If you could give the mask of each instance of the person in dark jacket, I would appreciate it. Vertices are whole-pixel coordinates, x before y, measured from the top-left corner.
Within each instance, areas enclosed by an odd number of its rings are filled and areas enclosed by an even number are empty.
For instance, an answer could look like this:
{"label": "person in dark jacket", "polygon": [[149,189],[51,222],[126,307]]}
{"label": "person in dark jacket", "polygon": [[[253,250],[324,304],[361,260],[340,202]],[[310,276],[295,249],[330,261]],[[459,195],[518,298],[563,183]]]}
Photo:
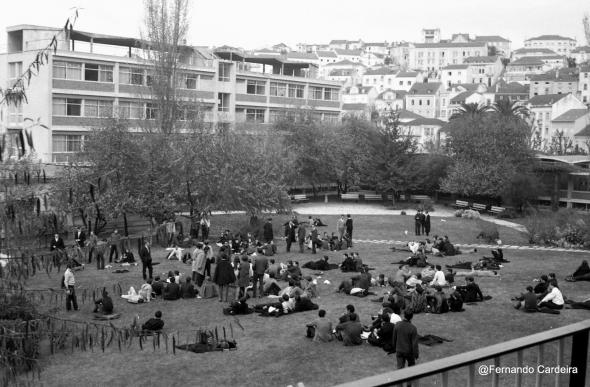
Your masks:
{"label": "person in dark jacket", "polygon": [[239,289],[239,294],[238,299],[246,295],[246,289],[250,284],[250,275],[251,265],[246,254],[241,259],[238,269],[238,275],[237,277]]}
{"label": "person in dark jacket", "polygon": [[266,243],[270,243],[274,238],[272,222],[272,218],[268,218],[266,223],[264,224],[263,229],[263,236],[264,240]]}
{"label": "person in dark jacket", "polygon": [[[152,278],[153,273],[152,260],[150,249],[150,245],[147,240],[142,247],[139,253],[142,264],[142,271],[143,279]],[[149,272],[149,278],[146,274],[146,270]]]}
{"label": "person in dark jacket", "polygon": [[315,225],[312,225],[311,237],[312,249],[312,254],[316,254],[316,247],[320,247],[322,246],[322,242],[320,241],[318,237],[318,233],[317,229]]}
{"label": "person in dark jacket", "polygon": [[173,275],[172,277],[168,278],[170,282],[165,286],[163,293],[163,299],[168,300],[178,300],[181,296],[181,292],[180,287],[176,282],[176,281]]}
{"label": "person in dark jacket", "polygon": [[461,292],[464,302],[472,302],[483,301],[483,295],[479,286],[474,282],[474,278],[470,276],[465,278],[466,282],[466,285],[457,287],[457,290]]}
{"label": "person in dark jacket", "polygon": [[304,223],[300,223],[297,230],[297,235],[300,253],[304,253],[304,247],[306,235],[306,231],[307,231]]}
{"label": "person in dark jacket", "polygon": [[155,318],[152,318],[148,320],[143,324],[141,328],[145,331],[160,331],[163,327],[165,322],[161,319],[162,315],[162,311],[156,311],[155,314]]}
{"label": "person in dark jacket", "polygon": [[393,333],[395,325],[391,323],[390,318],[390,313],[392,313],[391,308],[384,308],[382,313],[380,317],[381,322],[380,322],[379,326],[374,329],[372,334],[369,336],[368,341],[371,344],[382,348],[388,353],[392,352],[393,348]]}
{"label": "person in dark jacket", "polygon": [[[261,255],[262,256],[257,256],[253,264],[253,295],[255,299],[257,296],[257,289],[258,291],[258,297],[263,297],[263,291],[264,285],[263,283],[264,275],[269,266],[268,260],[265,256]],[[256,288],[258,283],[258,289]]]}
{"label": "person in dark jacket", "polygon": [[109,315],[113,313],[114,307],[112,299],[108,294],[107,290],[103,290],[102,298],[96,301],[95,302],[95,308],[93,312],[93,313],[97,313],[100,312],[105,315]]}
{"label": "person in dark jacket", "polygon": [[195,298],[196,296],[196,292],[193,284],[190,277],[187,277],[185,283],[182,284],[181,289],[181,294],[182,298]]}
{"label": "person in dark jacket", "polygon": [[340,333],[343,342],[345,346],[362,345],[362,340],[361,335],[363,331],[362,325],[358,320],[356,313],[350,313],[348,321],[338,324],[335,329],[337,333]]}
{"label": "person in dark jacket", "polygon": [[430,231],[431,227],[431,224],[429,212],[426,210],[424,214],[423,213],[424,218],[423,227],[423,233],[427,236],[429,236]]}
{"label": "person in dark jacket", "polygon": [[349,247],[352,247],[353,229],[353,220],[350,214],[347,214],[347,218],[345,224],[346,229],[346,233],[349,239],[350,239],[349,243]]}
{"label": "person in dark jacket", "polygon": [[54,240],[53,238],[50,245],[50,249],[51,251],[58,250],[63,250],[65,249],[65,245],[63,239],[58,235],[60,234],[55,234],[54,236]]}
{"label": "person in dark jacket", "polygon": [[161,296],[163,292],[164,283],[161,280],[159,276],[156,276],[155,279],[152,284],[152,292],[157,296]]}
{"label": "person in dark jacket", "polygon": [[229,286],[235,282],[236,278],[233,267],[232,267],[227,254],[221,254],[216,265],[213,277],[213,282],[217,284],[219,288],[218,295],[219,293],[219,302],[227,302],[228,298]]}
{"label": "person in dark jacket", "polygon": [[396,354],[397,360],[397,368],[404,368],[406,365],[411,366],[415,365],[416,360],[419,358],[418,337],[417,328],[410,322],[414,314],[408,310],[404,314],[404,319],[396,324],[393,334],[393,340],[392,347]]}
{"label": "person in dark jacket", "polygon": [[285,227],[286,248],[286,252],[290,252],[291,244],[296,241],[296,228],[295,224],[291,221],[289,221]]}
{"label": "person in dark jacket", "polygon": [[414,218],[415,222],[415,235],[420,237],[421,233],[422,226],[421,221],[421,210],[417,210],[417,211]]}

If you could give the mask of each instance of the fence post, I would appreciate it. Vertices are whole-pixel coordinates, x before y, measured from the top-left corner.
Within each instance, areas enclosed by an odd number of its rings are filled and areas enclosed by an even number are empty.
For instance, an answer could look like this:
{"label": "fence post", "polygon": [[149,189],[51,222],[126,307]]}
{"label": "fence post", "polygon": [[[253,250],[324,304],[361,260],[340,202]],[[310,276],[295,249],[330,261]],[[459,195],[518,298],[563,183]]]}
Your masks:
{"label": "fence post", "polygon": [[572,335],[571,367],[576,367],[577,373],[571,373],[569,386],[572,387],[581,386],[585,386],[588,355],[588,345],[590,329],[586,329]]}

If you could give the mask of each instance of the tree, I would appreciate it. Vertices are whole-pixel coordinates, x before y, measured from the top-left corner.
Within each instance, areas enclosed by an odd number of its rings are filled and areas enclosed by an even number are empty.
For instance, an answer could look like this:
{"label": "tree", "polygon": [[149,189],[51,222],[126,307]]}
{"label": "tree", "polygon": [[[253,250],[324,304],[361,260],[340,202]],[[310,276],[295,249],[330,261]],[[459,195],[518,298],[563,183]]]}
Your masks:
{"label": "tree", "polygon": [[530,111],[523,105],[519,102],[506,99],[502,99],[497,101],[492,105],[491,110],[503,117],[510,120],[526,119],[530,117]]}
{"label": "tree", "polygon": [[590,45],[590,21],[588,13],[585,13],[582,22],[583,22],[585,37],[587,44]]}
{"label": "tree", "polygon": [[459,118],[468,117],[473,120],[478,120],[484,116],[485,114],[489,112],[489,106],[482,105],[475,103],[462,103],[460,107],[451,115],[450,120],[453,120]]}

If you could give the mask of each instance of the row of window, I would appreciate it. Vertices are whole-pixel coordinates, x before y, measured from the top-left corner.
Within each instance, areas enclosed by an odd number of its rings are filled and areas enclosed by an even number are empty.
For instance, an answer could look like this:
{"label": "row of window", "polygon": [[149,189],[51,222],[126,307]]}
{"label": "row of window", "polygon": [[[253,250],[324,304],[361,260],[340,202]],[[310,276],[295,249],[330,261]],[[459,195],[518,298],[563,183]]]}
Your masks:
{"label": "row of window", "polygon": [[[437,52],[433,51],[427,51],[426,53],[428,58],[430,58],[435,57]],[[470,57],[472,53],[471,51],[463,51],[461,52],[463,57]],[[417,55],[418,58],[422,58],[426,55],[424,55],[425,51],[418,51],[416,55]],[[455,50],[452,51],[452,57],[456,57],[460,56],[459,51]],[[472,56],[480,56],[480,51],[474,51]],[[440,57],[445,57],[445,51],[441,51],[443,52],[440,52]]]}

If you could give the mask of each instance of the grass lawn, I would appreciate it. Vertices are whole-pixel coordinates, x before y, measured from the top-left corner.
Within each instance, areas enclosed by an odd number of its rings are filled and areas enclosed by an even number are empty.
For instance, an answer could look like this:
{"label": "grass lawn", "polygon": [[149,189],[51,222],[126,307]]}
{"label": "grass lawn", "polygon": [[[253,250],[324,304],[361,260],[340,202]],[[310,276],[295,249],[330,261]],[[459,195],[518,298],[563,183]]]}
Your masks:
{"label": "grass lawn", "polygon": [[[234,327],[238,351],[197,354],[178,351],[176,356],[160,351],[132,349],[120,353],[113,348],[106,351],[64,353],[47,359],[41,379],[47,386],[83,385],[136,386],[162,385],[172,382],[177,385],[230,386],[285,386],[302,382],[307,386],[327,386],[393,370],[396,358],[368,344],[352,348],[343,346],[340,342],[317,344],[305,338],[305,324],[315,319],[318,312],[311,311],[278,318],[266,318],[255,315],[240,316],[239,321],[245,330]],[[508,250],[504,256],[511,261],[501,271],[502,277],[477,279],[484,293],[493,296],[492,300],[473,306],[466,306],[466,312],[440,315],[420,314],[413,319],[420,334],[436,334],[454,341],[433,347],[420,346],[420,362],[437,359],[583,320],[589,317],[587,310],[564,310],[560,315],[528,314],[513,310],[510,297],[519,293],[543,273],[556,272],[565,296],[575,299],[590,296],[590,282],[574,283],[565,282],[564,277],[574,271],[587,254]],[[166,332],[189,330],[201,327],[228,326],[235,318],[222,315],[223,305],[215,298],[171,301],[157,300],[151,303],[135,305],[116,299],[115,308],[123,317],[113,323],[118,326],[128,325],[136,314],[142,322],[152,316],[156,310],[162,310]],[[348,303],[355,305],[364,324],[369,323],[381,305],[370,301],[371,296],[362,299],[334,293],[338,284],[351,274],[333,270],[325,273],[319,282],[320,298],[315,300],[334,323],[343,312]],[[413,219],[409,216],[355,216],[354,239],[412,239]],[[92,265],[76,273],[77,284],[87,288],[106,286],[110,289],[115,282],[125,289],[142,284],[140,266],[132,267],[130,273],[112,274],[107,270],[99,272]],[[352,251],[359,251],[364,262],[377,269],[371,273],[391,275],[398,265],[391,265],[410,254],[402,252],[391,252],[388,245],[357,243]],[[432,234],[448,235],[455,243],[475,243],[479,230],[475,221],[453,218],[433,218]],[[190,267],[177,261],[165,261],[162,250],[153,249],[154,260],[162,263],[155,268],[155,274],[177,269],[186,274],[190,274]],[[227,227],[233,230],[247,219],[228,216],[214,216],[212,235]],[[324,252],[316,255],[285,252],[284,242],[280,241],[276,259],[283,262],[292,259],[304,262],[319,258]],[[507,244],[527,244],[526,236],[508,228],[499,227],[501,240]],[[79,312],[59,312],[60,316],[86,321],[91,318],[92,304],[86,301]],[[41,274],[31,281],[31,287],[58,287],[59,276],[54,273],[51,278]],[[463,260],[475,260],[489,251],[481,251],[476,254],[445,258],[430,258],[430,262],[446,264]],[[330,226],[319,230],[335,231],[337,216],[322,216],[322,220]],[[279,226],[286,217],[274,216],[275,236],[283,235]],[[467,377],[465,372],[452,372],[452,385]],[[325,252],[335,264],[341,262],[341,253]],[[535,365],[536,354],[526,352],[525,362]],[[478,377],[477,383],[491,383],[491,377]],[[547,364],[556,351],[546,350]],[[534,376],[525,378],[526,386],[534,382]],[[433,381],[426,381],[425,385],[436,385]],[[330,285],[322,284],[328,278]]]}

